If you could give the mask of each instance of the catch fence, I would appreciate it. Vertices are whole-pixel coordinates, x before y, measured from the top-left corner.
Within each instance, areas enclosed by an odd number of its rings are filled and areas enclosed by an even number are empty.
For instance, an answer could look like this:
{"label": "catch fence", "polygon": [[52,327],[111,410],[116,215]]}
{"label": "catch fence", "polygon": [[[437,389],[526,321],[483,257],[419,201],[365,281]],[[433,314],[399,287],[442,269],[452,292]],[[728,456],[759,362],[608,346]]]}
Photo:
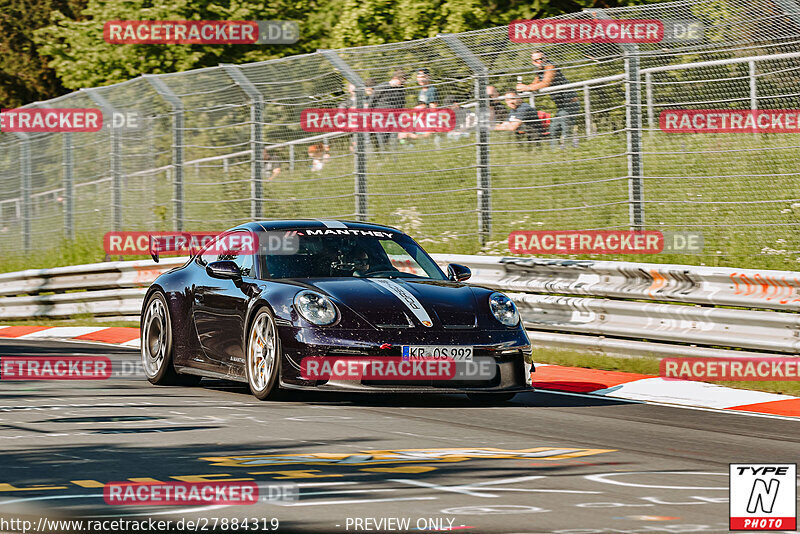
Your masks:
{"label": "catch fence", "polygon": [[[113,230],[220,230],[254,218],[340,218],[385,223],[405,230],[431,250],[444,253],[507,253],[507,235],[514,230],[600,230],[633,229],[703,232],[705,251],[700,255],[626,256],[627,260],[731,265],[792,269],[800,257],[800,170],[800,144],[796,133],[667,133],[658,125],[662,111],[681,109],[800,109],[800,9],[794,0],[685,0],[643,6],[587,11],[557,18],[562,20],[615,19],[658,19],[670,30],[662,42],[650,44],[579,43],[525,44],[510,41],[507,26],[393,44],[333,50],[245,65],[229,65],[165,75],[147,75],[112,86],[84,90],[26,107],[101,108],[107,123],[124,113],[138,118],[137,124],[89,133],[0,134],[0,245],[6,253],[39,253],[77,238],[101,246],[103,233]],[[366,105],[372,90],[399,68],[409,73],[405,91],[407,108],[418,103],[418,69],[427,68],[438,106],[454,108],[458,123],[452,132],[380,140],[373,134],[312,134],[299,127],[303,109]],[[535,78],[531,52],[539,49],[563,74],[567,83],[520,96],[555,121],[558,101],[570,100],[567,137],[559,141],[547,135],[547,116],[542,114],[543,137],[494,130],[508,113],[503,94]]]}

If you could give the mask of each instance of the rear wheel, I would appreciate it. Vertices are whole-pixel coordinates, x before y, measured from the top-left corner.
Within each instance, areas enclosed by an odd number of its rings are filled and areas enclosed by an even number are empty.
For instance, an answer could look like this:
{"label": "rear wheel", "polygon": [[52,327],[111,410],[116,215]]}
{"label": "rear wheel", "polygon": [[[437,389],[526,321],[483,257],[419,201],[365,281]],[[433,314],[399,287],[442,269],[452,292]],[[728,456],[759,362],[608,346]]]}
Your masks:
{"label": "rear wheel", "polygon": [[506,403],[512,399],[517,394],[514,392],[501,392],[497,393],[467,393],[468,398],[477,404],[484,405],[493,405]]}
{"label": "rear wheel", "polygon": [[281,391],[279,387],[280,359],[280,341],[274,319],[268,308],[261,308],[257,313],[251,324],[248,334],[246,365],[246,375],[248,384],[253,395],[260,400],[276,399]]}
{"label": "rear wheel", "polygon": [[140,334],[141,354],[143,367],[148,381],[156,385],[195,385],[200,382],[201,377],[190,375],[180,375],[174,369],[172,359],[172,332],[170,315],[165,296],[158,290],[150,296],[146,307]]}

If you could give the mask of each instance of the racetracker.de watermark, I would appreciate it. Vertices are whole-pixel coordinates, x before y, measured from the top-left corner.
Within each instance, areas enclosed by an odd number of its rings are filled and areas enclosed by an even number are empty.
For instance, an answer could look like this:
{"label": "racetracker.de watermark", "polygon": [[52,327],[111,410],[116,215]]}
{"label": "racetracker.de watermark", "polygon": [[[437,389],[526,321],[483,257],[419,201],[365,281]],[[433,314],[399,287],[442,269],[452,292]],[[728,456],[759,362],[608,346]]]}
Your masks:
{"label": "racetracker.de watermark", "polygon": [[659,125],[661,130],[668,133],[800,133],[800,110],[785,109],[741,110],[697,109],[683,109],[661,111],[659,118]]}
{"label": "racetracker.de watermark", "polygon": [[660,377],[667,379],[674,379],[704,381],[793,381],[800,380],[800,358],[788,357],[760,358],[738,358],[734,359],[718,358],[682,358],[665,358],[660,361]]}
{"label": "racetracker.de watermark", "polygon": [[96,132],[101,130],[103,126],[103,116],[100,110],[89,108],[71,108],[29,109],[19,108],[17,109],[1,109],[0,114],[0,131],[5,132],[50,133],[83,132]]}
{"label": "racetracker.de watermark", "polygon": [[105,41],[111,44],[200,44],[204,45],[219,44],[293,44],[299,40],[299,27],[295,21],[221,21],[131,20],[115,20],[104,23],[103,36]]}
{"label": "racetracker.de watermark", "polygon": [[432,132],[447,132],[454,129],[456,121],[455,112],[447,108],[423,109],[405,109],[383,108],[369,109],[312,108],[301,111],[301,128],[308,132],[371,132],[375,133]]}
{"label": "racetracker.de watermark", "polygon": [[16,109],[8,109],[0,111],[0,132],[41,133],[95,132],[104,128],[117,130],[136,131],[142,127],[142,120],[138,112],[128,112],[112,111],[105,117],[102,110],[93,108],[41,108],[33,109],[20,108]]}
{"label": "racetracker.de watermark", "polygon": [[700,253],[703,248],[703,237],[701,233],[687,232],[632,231],[597,231],[593,230],[579,231],[524,231],[520,230],[509,233],[508,244],[510,252],[521,254],[648,254],[667,253],[690,254]]}
{"label": "racetracker.de watermark", "polygon": [[112,361],[107,357],[83,357],[79,356],[67,357],[4,357],[0,358],[0,380],[106,380],[112,375]]}
{"label": "racetracker.de watermark", "polygon": [[111,505],[251,505],[261,502],[292,502],[298,500],[299,490],[297,484],[269,484],[262,488],[254,482],[243,481],[163,482],[129,482],[111,482],[104,485],[103,492],[104,502]]}
{"label": "racetracker.de watermark", "polygon": [[306,357],[301,360],[301,377],[306,380],[349,381],[372,380],[400,381],[411,380],[492,380],[496,373],[496,364],[493,358],[483,357],[476,357],[471,360],[459,361],[449,359],[427,358],[411,360],[399,357]]}
{"label": "racetracker.de watermark", "polygon": [[513,21],[508,25],[509,38],[512,42],[521,43],[656,43],[664,40],[664,25],[661,20],[652,19],[547,20],[527,19]]}
{"label": "racetracker.de watermark", "polygon": [[104,236],[104,251],[110,255],[146,255],[150,254],[169,255],[192,255],[201,251],[205,254],[222,254],[251,255],[255,254],[270,255],[293,255],[299,250],[299,239],[296,231],[266,231],[254,232],[250,231],[218,232],[140,232],[124,231],[122,232],[107,232]]}

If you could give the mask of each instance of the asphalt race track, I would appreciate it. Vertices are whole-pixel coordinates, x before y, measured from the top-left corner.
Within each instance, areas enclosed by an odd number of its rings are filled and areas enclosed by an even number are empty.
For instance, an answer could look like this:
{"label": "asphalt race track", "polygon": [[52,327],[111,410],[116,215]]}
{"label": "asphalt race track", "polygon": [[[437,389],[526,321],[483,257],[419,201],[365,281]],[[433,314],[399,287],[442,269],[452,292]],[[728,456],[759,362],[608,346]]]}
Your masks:
{"label": "asphalt race track", "polygon": [[[798,462],[800,424],[786,419],[604,400],[569,394],[527,393],[502,406],[478,407],[459,395],[376,396],[319,394],[295,395],[282,402],[258,402],[243,385],[205,379],[195,388],[153,387],[142,378],[113,378],[103,381],[0,381],[0,518],[69,519],[90,517],[198,521],[209,531],[223,531],[222,518],[279,519],[278,532],[388,532],[407,519],[410,531],[456,529],[471,532],[546,533],[727,532],[729,462]],[[250,506],[171,507],[106,505],[103,498],[104,483],[131,479],[167,481],[250,479],[265,487],[279,483],[300,492],[297,500],[260,502]],[[108,355],[121,370],[138,362],[138,351],[86,343],[1,341],[0,356]]]}

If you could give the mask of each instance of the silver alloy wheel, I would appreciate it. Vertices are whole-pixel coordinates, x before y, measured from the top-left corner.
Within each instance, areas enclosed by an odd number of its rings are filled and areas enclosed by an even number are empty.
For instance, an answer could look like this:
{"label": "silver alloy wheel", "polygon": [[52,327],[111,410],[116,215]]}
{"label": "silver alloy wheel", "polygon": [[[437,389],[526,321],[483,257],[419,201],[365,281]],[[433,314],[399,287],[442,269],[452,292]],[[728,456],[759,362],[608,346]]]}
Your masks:
{"label": "silver alloy wheel", "polygon": [[141,343],[142,362],[147,377],[152,379],[160,372],[166,358],[171,335],[165,306],[163,300],[157,295],[152,300],[147,310],[143,324]]}
{"label": "silver alloy wheel", "polygon": [[255,320],[250,331],[247,359],[248,372],[247,374],[251,387],[258,392],[262,392],[267,389],[271,381],[277,359],[277,333],[274,321],[268,312],[262,310]]}

